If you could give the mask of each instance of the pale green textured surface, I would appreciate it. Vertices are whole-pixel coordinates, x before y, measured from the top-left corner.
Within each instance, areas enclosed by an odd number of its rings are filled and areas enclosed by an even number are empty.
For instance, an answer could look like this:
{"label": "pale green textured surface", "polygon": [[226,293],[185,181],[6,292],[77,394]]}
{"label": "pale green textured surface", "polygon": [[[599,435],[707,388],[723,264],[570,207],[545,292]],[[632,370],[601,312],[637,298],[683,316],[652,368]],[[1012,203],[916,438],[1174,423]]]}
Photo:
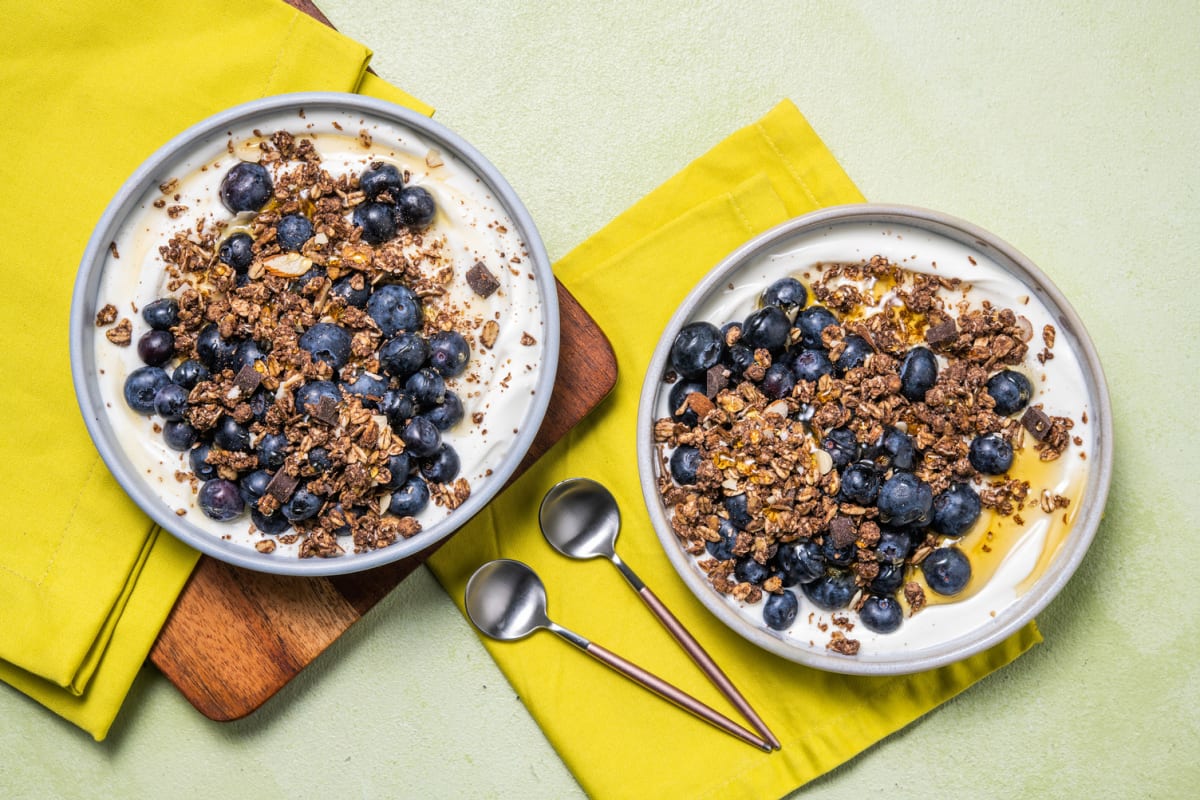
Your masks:
{"label": "pale green textured surface", "polygon": [[[1079,573],[1039,620],[1047,641],[1013,665],[799,793],[804,799],[858,796],[1006,798],[1191,797],[1200,791],[1200,661],[1196,409],[1200,315],[1196,306],[1200,166],[1200,7],[1195,3],[793,3],[660,4],[621,0],[601,4],[395,3],[378,0],[322,0],[319,4],[341,30],[375,49],[375,70],[438,108],[437,118],[474,142],[506,175],[528,205],[553,258],[562,254],[728,133],[758,118],[784,96],[794,100],[869,199],[932,207],[970,220],[1009,240],[1042,267],[1071,299],[1092,334],[1110,379],[1116,430],[1116,467],[1106,521]],[[404,584],[259,713],[240,723],[205,721],[152,667],[144,670],[108,741],[99,744],[7,687],[0,688],[0,797],[571,797],[580,791],[440,587],[423,571]]]}

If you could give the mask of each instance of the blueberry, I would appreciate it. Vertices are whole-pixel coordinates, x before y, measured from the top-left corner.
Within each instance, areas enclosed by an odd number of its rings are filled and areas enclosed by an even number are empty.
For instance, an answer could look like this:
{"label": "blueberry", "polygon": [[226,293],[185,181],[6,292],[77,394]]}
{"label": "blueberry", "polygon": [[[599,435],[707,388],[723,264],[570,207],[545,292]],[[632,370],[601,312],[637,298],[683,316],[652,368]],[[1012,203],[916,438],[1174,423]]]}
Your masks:
{"label": "blueberry", "polygon": [[863,506],[867,506],[875,503],[880,494],[881,475],[872,463],[863,461],[850,464],[842,471],[839,500]]}
{"label": "blueberry", "polygon": [[447,483],[454,480],[460,472],[461,462],[457,453],[451,445],[442,444],[434,454],[421,460],[419,471],[425,480],[432,483]]}
{"label": "blueberry", "polygon": [[254,420],[260,422],[265,418],[268,408],[274,403],[274,393],[268,393],[264,388],[260,388],[251,395],[248,401]]}
{"label": "blueberry", "polygon": [[247,474],[239,480],[239,492],[246,505],[254,507],[259,499],[266,493],[267,487],[273,478],[273,474],[264,469],[258,469]]}
{"label": "blueberry", "polygon": [[168,330],[152,330],[144,333],[139,339],[137,346],[137,352],[142,361],[151,366],[159,366],[170,360],[174,354],[174,335]]}
{"label": "blueberry", "polygon": [[904,397],[913,402],[923,401],[926,393],[936,382],[938,371],[938,364],[935,355],[927,348],[918,346],[909,350],[905,355],[900,366],[899,375],[901,382],[901,393]]}
{"label": "blueberry", "polygon": [[291,448],[288,438],[283,434],[270,433],[263,436],[259,441],[256,448],[259,466],[266,469],[277,470],[282,466]]}
{"label": "blueberry", "polygon": [[198,361],[190,359],[184,361],[177,366],[171,376],[173,382],[189,390],[199,383],[210,379],[210,371]]}
{"label": "blueberry", "polygon": [[740,530],[745,530],[751,523],[752,519],[748,509],[748,501],[746,495],[744,493],[725,497],[722,502],[732,523]]}
{"label": "blueberry", "polygon": [[323,447],[315,447],[310,450],[307,456],[308,465],[314,474],[319,475],[324,473],[332,469],[333,463],[329,451]]}
{"label": "blueberry", "polygon": [[419,408],[428,409],[444,402],[445,383],[441,375],[429,368],[423,368],[412,375],[405,381],[404,388],[417,401]]}
{"label": "blueberry", "polygon": [[402,517],[418,515],[427,505],[430,498],[428,487],[424,480],[418,476],[412,476],[397,490],[392,493],[388,509],[389,513]]}
{"label": "blueberry", "polygon": [[246,339],[237,345],[235,352],[235,367],[239,370],[245,366],[249,366],[253,367],[257,362],[264,361],[266,356],[257,343],[252,339]]}
{"label": "blueberry", "polygon": [[856,334],[849,334],[844,337],[844,347],[834,364],[834,370],[840,377],[850,370],[863,366],[868,356],[874,352],[866,339]]}
{"label": "blueberry", "polygon": [[177,421],[182,419],[188,405],[188,391],[173,383],[166,383],[155,393],[154,404],[155,413],[167,421]]}
{"label": "blueberry", "polygon": [[834,370],[832,364],[823,350],[806,348],[798,351],[791,359],[791,367],[798,380],[814,382],[819,380],[822,376],[831,374]]}
{"label": "blueberry", "polygon": [[885,595],[894,594],[904,584],[905,570],[904,564],[882,563],[876,576],[869,584],[870,590],[876,594]]}
{"label": "blueberry", "polygon": [[294,280],[292,287],[295,291],[301,293],[317,278],[327,278],[327,271],[321,266],[315,265]]}
{"label": "blueberry", "polygon": [[680,445],[673,452],[670,458],[670,472],[676,483],[683,485],[694,485],[697,480],[697,472],[701,459],[700,451],[696,448],[688,445]]}
{"label": "blueberry", "polygon": [[826,308],[822,306],[811,306],[798,313],[794,326],[800,330],[800,341],[805,348],[816,349],[826,349],[821,333],[828,327],[835,326],[839,324],[835,316]]}
{"label": "blueberry", "polygon": [[936,532],[947,536],[960,537],[970,529],[981,514],[981,499],[972,487],[965,483],[955,483],[934,498],[933,505],[933,514],[930,526]]}
{"label": "blueberry", "polygon": [[341,395],[336,385],[329,381],[316,380],[305,383],[295,394],[295,407],[298,413],[311,414],[313,409],[320,405],[322,398],[328,398],[337,403],[341,402]]}
{"label": "blueberry", "polygon": [[385,337],[391,337],[401,331],[419,331],[423,321],[423,310],[419,299],[409,288],[396,284],[386,284],[375,289],[367,303],[367,313],[376,323]]}
{"label": "blueberry", "polygon": [[788,629],[794,622],[798,612],[798,600],[792,591],[785,590],[778,594],[769,594],[765,601],[763,609],[763,617],[765,624],[773,630],[782,631]]}
{"label": "blueberry", "polygon": [[749,556],[739,558],[735,566],[734,575],[738,581],[757,585],[761,584],[770,577],[770,569]]}
{"label": "blueberry", "polygon": [[319,496],[311,492],[304,486],[296,490],[281,509],[283,516],[293,523],[304,521],[312,518],[318,513],[323,502]]}
{"label": "blueberry", "polygon": [[907,557],[912,550],[913,545],[912,538],[908,532],[902,529],[883,528],[875,545],[875,551],[880,560],[886,565],[891,564],[900,565]]}
{"label": "blueberry", "polygon": [[462,403],[457,393],[447,390],[442,403],[437,405],[425,412],[425,416],[431,420],[439,430],[446,431],[456,426],[464,418],[464,411]]}
{"label": "blueberry", "polygon": [[209,464],[206,460],[211,448],[209,444],[201,444],[189,451],[189,464],[194,475],[202,481],[207,481],[217,477],[218,471],[216,466]]}
{"label": "blueberry", "polygon": [[998,432],[977,436],[970,444],[968,458],[972,466],[981,473],[989,475],[1001,475],[1008,471],[1012,464],[1014,454],[1012,446]]}
{"label": "blueberry", "polygon": [[760,388],[764,395],[771,399],[782,399],[790,396],[795,385],[795,377],[791,369],[780,363],[773,363],[766,371],[760,384]]}
{"label": "blueberry", "polygon": [[384,396],[380,403],[380,411],[386,416],[393,431],[400,432],[406,422],[418,413],[417,402],[410,393],[399,389],[390,389]]}
{"label": "blueberry", "polygon": [[205,515],[217,521],[228,521],[240,515],[244,509],[244,503],[236,484],[228,480],[217,478],[203,483],[198,492],[198,505]]}
{"label": "blueberry", "polygon": [[231,235],[221,242],[218,251],[219,260],[232,268],[238,273],[245,273],[253,261],[253,240],[249,235],[243,232],[239,232]]}
{"label": "blueberry", "polygon": [[255,527],[263,533],[270,535],[276,535],[282,533],[292,526],[280,509],[269,515],[265,515],[255,507],[251,507],[251,520]]}
{"label": "blueberry", "polygon": [[251,448],[251,439],[249,430],[243,425],[238,423],[233,417],[225,415],[218,422],[213,440],[216,445],[225,450],[237,452],[249,452]]}
{"label": "blueberry", "polygon": [[422,416],[418,416],[411,419],[404,428],[401,435],[407,451],[412,457],[423,458],[433,455],[442,444],[441,434],[433,422]]}
{"label": "blueberry", "polygon": [[358,396],[364,407],[375,409],[388,391],[387,381],[370,373],[364,372],[358,375],[353,382],[344,385],[345,394]]}
{"label": "blueberry", "polygon": [[281,249],[295,252],[300,250],[303,246],[314,234],[314,230],[311,221],[306,217],[300,214],[290,214],[282,217],[276,225],[276,240]]}
{"label": "blueberry", "polygon": [[785,277],[777,280],[765,289],[761,296],[762,306],[776,306],[787,312],[803,307],[807,303],[808,295],[807,290],[800,281],[792,277]]}
{"label": "blueberry", "polygon": [[439,331],[429,338],[429,362],[431,367],[444,377],[456,377],[465,370],[469,358],[470,348],[465,338],[456,331]]}
{"label": "blueberry", "polygon": [[832,458],[834,466],[840,469],[858,458],[860,448],[855,435],[849,428],[839,427],[828,431],[823,438],[820,445],[822,449],[829,453]]}
{"label": "blueberry", "polygon": [[314,359],[326,362],[336,371],[345,366],[351,354],[352,336],[347,330],[338,325],[331,323],[318,322],[308,329],[299,339],[299,346],[311,353]]}
{"label": "blueberry", "polygon": [[929,516],[932,506],[932,488],[909,472],[896,471],[880,487],[877,502],[881,521],[896,526],[908,525],[925,519]]}
{"label": "blueberry", "polygon": [[[347,305],[359,308],[365,308],[371,293],[366,281],[359,276],[351,275],[340,278],[332,284],[331,294],[344,299]],[[361,288],[355,288],[356,283],[361,284]]]}
{"label": "blueberry", "polygon": [[273,187],[271,179],[267,169],[258,163],[242,161],[232,167],[223,178],[219,188],[219,196],[222,203],[232,212],[257,211],[270,199]]}
{"label": "blueberry", "polygon": [[951,546],[938,548],[932,551],[921,563],[921,568],[930,589],[943,596],[952,596],[962,592],[971,577],[971,565],[965,554],[959,548]]}
{"label": "blueberry", "polygon": [[743,324],[741,341],[752,350],[765,349],[776,355],[783,350],[787,343],[791,322],[783,310],[776,306],[766,306],[752,313]]}
{"label": "blueberry", "polygon": [[190,424],[182,420],[173,420],[164,423],[162,433],[164,441],[171,449],[181,452],[187,451],[194,445],[198,438],[198,433]]}
{"label": "blueberry", "polygon": [[706,394],[707,386],[703,383],[681,380],[673,384],[668,394],[668,404],[672,418],[690,428],[698,424],[698,416],[691,408],[684,405],[687,396],[693,393]]}
{"label": "blueberry", "polygon": [[352,222],[362,230],[361,239],[369,244],[376,245],[381,244],[394,238],[396,231],[396,217],[392,206],[378,202],[367,202],[356,207],[352,216]]}
{"label": "blueberry", "polygon": [[219,330],[215,324],[210,323],[198,334],[195,344],[197,354],[201,363],[213,373],[218,373],[226,369],[233,369],[236,362],[236,355],[237,343],[227,340],[220,336]]}
{"label": "blueberry", "polygon": [[826,563],[822,546],[808,538],[780,544],[775,556],[775,562],[778,567],[781,578],[785,586],[809,583],[824,574]]}
{"label": "blueberry", "polygon": [[864,627],[876,633],[887,634],[896,631],[901,625],[903,616],[900,604],[894,597],[887,596],[869,595],[859,610],[859,618]]}
{"label": "blueberry", "polygon": [[821,609],[829,611],[845,608],[858,590],[854,579],[851,573],[844,571],[835,571],[826,574],[807,584],[803,584],[801,588],[808,599]]}
{"label": "blueberry", "polygon": [[855,562],[857,554],[857,548],[855,543],[851,542],[841,547],[836,547],[832,535],[826,535],[823,541],[822,554],[827,564],[839,567],[847,567]]}
{"label": "blueberry", "polygon": [[160,298],[149,303],[142,308],[142,316],[146,323],[154,330],[165,331],[178,323],[178,302],[172,298]]}
{"label": "blueberry", "polygon": [[382,194],[387,193],[394,202],[397,198],[403,186],[403,178],[401,172],[396,166],[382,162],[374,162],[360,175],[360,187],[366,197],[373,201],[378,199]]}
{"label": "blueberry", "polygon": [[433,220],[436,213],[436,204],[432,196],[425,188],[418,186],[408,186],[401,190],[397,199],[396,210],[397,221],[410,228],[421,228],[430,224]]}
{"label": "blueberry", "polygon": [[429,356],[429,345],[418,333],[405,331],[385,342],[379,350],[380,369],[387,375],[403,380],[407,378],[425,365]]}
{"label": "blueberry", "polygon": [[743,343],[737,343],[727,348],[720,362],[729,369],[733,377],[738,378],[742,377],[746,370],[755,363],[754,351]]}
{"label": "blueberry", "polygon": [[879,439],[872,449],[871,456],[878,466],[885,468],[892,467],[902,470],[912,470],[916,462],[916,452],[911,438],[903,432],[889,425],[883,431]]}
{"label": "blueberry", "polygon": [[156,366],[144,366],[136,369],[128,375],[125,381],[123,390],[124,398],[128,406],[137,413],[148,416],[155,413],[154,401],[159,390],[170,383],[170,379],[164,370]]}
{"label": "blueberry", "polygon": [[996,414],[1008,416],[1015,413],[1025,407],[1031,398],[1033,390],[1032,385],[1028,378],[1022,373],[1007,369],[993,375],[986,383],[986,390],[995,402],[994,410]]}
{"label": "blueberry", "polygon": [[684,378],[695,380],[703,378],[707,370],[718,363],[722,349],[722,340],[720,332],[715,325],[704,321],[686,324],[675,336],[669,355],[670,363],[673,369]]}
{"label": "blueberry", "polygon": [[728,519],[720,518],[718,529],[719,540],[715,542],[710,541],[706,542],[706,549],[715,559],[723,561],[735,558],[732,549],[736,542],[738,530]]}
{"label": "blueberry", "polygon": [[389,456],[388,461],[388,467],[390,478],[388,482],[384,484],[385,488],[394,491],[398,489],[407,481],[412,470],[412,460],[408,453],[402,453]]}

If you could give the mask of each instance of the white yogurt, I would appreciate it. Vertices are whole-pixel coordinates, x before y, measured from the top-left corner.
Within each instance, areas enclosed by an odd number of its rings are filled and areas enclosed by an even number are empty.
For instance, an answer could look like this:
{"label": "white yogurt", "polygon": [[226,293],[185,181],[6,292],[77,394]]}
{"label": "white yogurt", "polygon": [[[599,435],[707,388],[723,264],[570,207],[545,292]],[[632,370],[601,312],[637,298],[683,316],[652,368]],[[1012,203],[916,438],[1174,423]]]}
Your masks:
{"label": "white yogurt", "polygon": [[[730,278],[724,291],[712,293],[696,310],[692,318],[717,324],[744,319],[756,308],[761,291],[776,280],[790,274],[809,286],[819,274],[818,264],[857,262],[879,254],[908,271],[960,278],[971,286],[966,297],[975,308],[985,299],[1030,320],[1034,333],[1023,369],[1035,387],[1031,403],[1041,403],[1047,414],[1070,417],[1076,423],[1071,435],[1083,438],[1082,446],[1071,445],[1057,461],[1041,463],[1027,436],[1025,452],[1018,454],[1011,476],[1031,479],[1031,490],[1021,527],[987,509],[962,544],[979,540],[991,529],[997,536],[992,553],[971,552],[974,577],[964,593],[972,596],[952,603],[926,590],[932,604],[910,617],[906,615],[899,630],[886,636],[868,631],[851,611],[825,612],[812,605],[798,587],[792,587],[801,606],[793,627],[781,633],[769,630],[762,619],[763,602],[750,605],[723,594],[724,601],[755,626],[795,646],[824,651],[832,631],[831,616],[845,613],[856,625],[846,636],[862,643],[857,659],[886,658],[948,641],[992,623],[1042,573],[1077,512],[1087,472],[1087,461],[1080,455],[1093,452],[1097,430],[1083,421],[1093,414],[1083,369],[1068,333],[1034,291],[981,251],[924,229],[891,223],[855,222],[828,226],[791,237],[774,250],[750,260]],[[1069,507],[1046,515],[1036,501],[1042,489],[1072,499]],[[1058,333],[1051,360],[1039,365],[1034,355],[1042,350],[1042,329],[1052,324]],[[656,418],[669,416],[666,386],[659,392]],[[961,291],[942,293],[949,306],[963,297]],[[977,581],[981,572],[994,570],[988,581]],[[1000,537],[1012,537],[1001,555]]]}
{"label": "white yogurt", "polygon": [[[335,176],[361,173],[372,161],[386,161],[411,174],[411,183],[428,189],[437,203],[437,216],[425,235],[444,237],[443,255],[453,263],[454,277],[445,298],[426,302],[447,303],[478,324],[495,319],[500,333],[491,349],[474,344],[467,371],[446,383],[463,399],[464,420],[444,435],[461,457],[461,473],[477,492],[484,485],[512,442],[533,395],[544,357],[545,321],[532,265],[512,219],[474,171],[452,154],[440,153],[414,133],[359,113],[311,109],[302,115],[281,112],[267,121],[257,119],[254,127],[267,136],[279,129],[313,140],[325,170]],[[228,523],[213,521],[200,511],[189,482],[176,480],[176,472],[189,472],[187,456],[169,449],[152,427],[161,419],[135,414],[122,399],[125,377],[141,365],[135,342],[149,328],[136,310],[169,293],[159,249],[178,231],[193,228],[197,220],[230,221],[233,217],[220,203],[217,191],[225,172],[242,157],[254,160],[258,139],[252,130],[236,130],[204,141],[160,179],[179,181],[166,197],[155,187],[147,192],[119,230],[103,268],[96,307],[111,303],[133,323],[133,344],[117,348],[101,335],[94,339],[101,394],[124,453],[133,465],[159,487],[164,502],[206,532],[249,547],[263,536],[251,527],[248,514]],[[477,295],[466,285],[465,272],[481,260],[500,282],[500,288],[485,299]],[[449,512],[432,502],[418,518],[425,528]],[[177,204],[187,209],[173,220],[165,209]],[[153,206],[163,199],[167,208]]]}

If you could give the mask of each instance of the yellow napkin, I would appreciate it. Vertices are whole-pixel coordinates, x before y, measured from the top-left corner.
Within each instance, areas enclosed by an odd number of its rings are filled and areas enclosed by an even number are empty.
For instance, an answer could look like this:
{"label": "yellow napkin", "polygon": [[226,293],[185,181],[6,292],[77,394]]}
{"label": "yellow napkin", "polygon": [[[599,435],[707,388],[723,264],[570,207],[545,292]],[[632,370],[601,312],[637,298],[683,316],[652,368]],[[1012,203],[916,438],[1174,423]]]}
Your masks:
{"label": "yellow napkin", "polygon": [[581,474],[608,485],[621,506],[624,524],[616,549],[715,658],[784,744],[782,751],[764,755],[676,709],[545,632],[519,643],[484,643],[583,788],[594,797],[778,797],[836,766],[1020,655],[1041,639],[1033,624],[991,650],[957,664],[923,674],[894,678],[849,677],[809,669],[761,651],[727,629],[690,594],[663,553],[646,514],[635,465],[636,411],[639,392],[653,346],[677,304],[701,276],[740,243],[786,219],[822,206],[863,201],[860,194],[793,104],[784,101],[757,123],[736,132],[558,262],[554,272],[610,337],[621,373],[612,397],[440,550],[430,563],[441,582],[460,605],[466,580],[480,563],[501,556],[528,562],[546,582],[551,618],[661,676],[735,719],[737,714],[684,655],[607,562],[572,562],[552,551],[537,531],[536,510],[545,491],[560,480]]}
{"label": "yellow napkin", "polygon": [[102,740],[198,555],[153,525],[126,496],[101,462],[86,432],[72,392],[66,334],[73,281],[91,228],[122,182],[155,149],[184,128],[223,108],[259,97],[299,90],[364,91],[430,114],[432,109],[365,71],[371,51],[277,0],[199,0],[189,3],[89,2],[13,4],[0,27],[0,117],[0,272],[4,288],[0,293],[0,508],[0,677]]}

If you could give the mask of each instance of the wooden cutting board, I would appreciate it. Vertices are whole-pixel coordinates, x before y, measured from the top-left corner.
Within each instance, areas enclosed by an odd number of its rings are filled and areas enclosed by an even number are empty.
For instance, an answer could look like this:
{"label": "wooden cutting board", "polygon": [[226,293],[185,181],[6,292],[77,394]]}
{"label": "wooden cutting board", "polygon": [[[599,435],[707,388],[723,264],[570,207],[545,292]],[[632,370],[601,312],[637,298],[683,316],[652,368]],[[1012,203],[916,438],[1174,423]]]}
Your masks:
{"label": "wooden cutting board", "polygon": [[[237,568],[206,556],[202,557],[151,651],[149,660],[208,718],[222,722],[242,718],[262,705],[432,554],[437,546],[393,564],[360,573],[322,579],[271,575]],[[597,405],[615,385],[617,369],[613,350],[597,324],[561,284],[557,284],[560,309],[560,358],[555,384],[546,417],[530,449],[514,475],[514,480]],[[286,1],[329,25],[328,20],[307,0]]]}

